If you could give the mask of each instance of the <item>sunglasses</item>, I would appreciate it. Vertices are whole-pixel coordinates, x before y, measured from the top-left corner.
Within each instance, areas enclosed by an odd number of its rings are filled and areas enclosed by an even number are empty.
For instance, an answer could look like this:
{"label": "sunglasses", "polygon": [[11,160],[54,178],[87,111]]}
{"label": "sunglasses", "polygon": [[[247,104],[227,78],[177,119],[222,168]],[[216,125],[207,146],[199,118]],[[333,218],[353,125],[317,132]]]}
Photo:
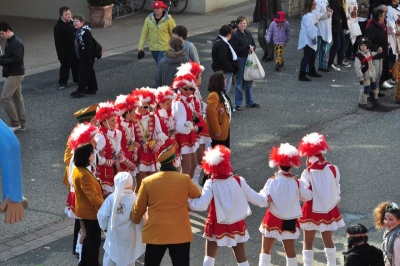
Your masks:
{"label": "sunglasses", "polygon": [[140,108],[147,109],[150,107],[148,106],[140,106]]}
{"label": "sunglasses", "polygon": [[180,88],[187,92],[188,91],[195,91],[195,88],[191,88],[193,87],[189,88]]}

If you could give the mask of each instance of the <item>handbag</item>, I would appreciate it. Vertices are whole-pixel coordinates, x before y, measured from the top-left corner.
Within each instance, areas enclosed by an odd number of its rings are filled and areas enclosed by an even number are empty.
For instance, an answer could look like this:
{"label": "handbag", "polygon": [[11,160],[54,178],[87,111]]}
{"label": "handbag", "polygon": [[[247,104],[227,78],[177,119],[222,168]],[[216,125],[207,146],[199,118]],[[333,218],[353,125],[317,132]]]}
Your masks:
{"label": "handbag", "polygon": [[265,75],[265,72],[256,54],[253,52],[248,55],[245,65],[244,74],[244,80],[249,81],[263,79]]}

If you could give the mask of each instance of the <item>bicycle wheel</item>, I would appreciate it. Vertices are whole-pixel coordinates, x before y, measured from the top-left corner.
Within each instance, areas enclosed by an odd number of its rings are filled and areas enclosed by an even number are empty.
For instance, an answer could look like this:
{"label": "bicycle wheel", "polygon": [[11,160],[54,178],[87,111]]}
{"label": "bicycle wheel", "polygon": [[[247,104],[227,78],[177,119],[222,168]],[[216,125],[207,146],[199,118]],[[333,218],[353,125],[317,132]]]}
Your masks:
{"label": "bicycle wheel", "polygon": [[188,0],[170,0],[169,13],[174,14],[179,14],[184,12],[187,7],[188,3]]}
{"label": "bicycle wheel", "polygon": [[146,1],[147,0],[131,0],[130,3],[131,1],[132,12],[135,13],[143,11]]}

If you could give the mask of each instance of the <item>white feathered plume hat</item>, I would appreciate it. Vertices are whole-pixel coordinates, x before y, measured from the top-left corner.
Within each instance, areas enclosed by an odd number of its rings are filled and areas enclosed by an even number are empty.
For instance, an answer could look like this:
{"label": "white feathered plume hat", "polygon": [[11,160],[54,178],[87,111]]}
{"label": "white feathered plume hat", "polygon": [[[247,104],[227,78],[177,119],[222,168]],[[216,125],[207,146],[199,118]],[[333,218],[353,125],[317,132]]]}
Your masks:
{"label": "white feathered plume hat", "polygon": [[281,166],[299,167],[301,164],[300,156],[299,155],[299,151],[293,146],[288,143],[280,144],[280,146],[278,147],[272,147],[269,157],[269,164],[270,168],[272,168],[278,165]]}
{"label": "white feathered plume hat", "polygon": [[299,142],[299,146],[300,156],[304,157],[307,156],[314,156],[320,154],[324,154],[328,151],[330,150],[330,149],[326,141],[324,136],[321,134],[314,132],[303,137],[301,141]]}

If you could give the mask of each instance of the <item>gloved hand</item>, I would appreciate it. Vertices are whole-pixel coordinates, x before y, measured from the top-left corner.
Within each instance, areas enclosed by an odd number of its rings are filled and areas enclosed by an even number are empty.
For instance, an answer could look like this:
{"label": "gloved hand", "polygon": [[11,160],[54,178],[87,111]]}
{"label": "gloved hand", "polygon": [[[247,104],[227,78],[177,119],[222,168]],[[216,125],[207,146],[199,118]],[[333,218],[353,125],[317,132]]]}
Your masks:
{"label": "gloved hand", "polygon": [[187,120],[184,124],[184,126],[190,128],[188,129],[193,130],[194,129],[193,124],[192,122],[188,121]]}
{"label": "gloved hand", "polygon": [[142,50],[139,51],[137,57],[138,55],[138,60],[142,59],[145,55],[144,51]]}
{"label": "gloved hand", "polygon": [[312,41],[313,45],[316,45],[317,43],[317,39],[315,37]]}

